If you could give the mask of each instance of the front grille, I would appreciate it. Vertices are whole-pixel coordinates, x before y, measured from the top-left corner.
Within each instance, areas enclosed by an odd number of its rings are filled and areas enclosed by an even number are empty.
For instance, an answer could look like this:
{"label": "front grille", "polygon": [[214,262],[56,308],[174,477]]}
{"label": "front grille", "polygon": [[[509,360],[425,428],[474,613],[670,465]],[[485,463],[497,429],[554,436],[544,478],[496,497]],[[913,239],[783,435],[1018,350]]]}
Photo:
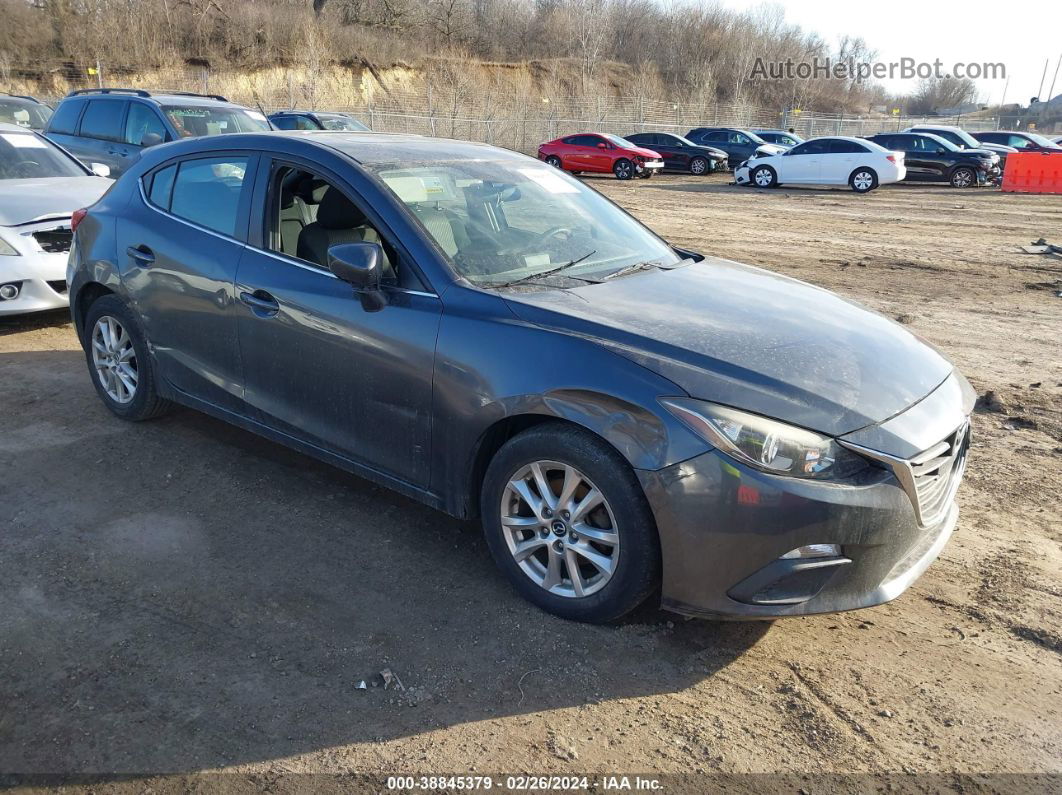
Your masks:
{"label": "front grille", "polygon": [[43,250],[50,253],[64,253],[69,251],[71,247],[72,237],[72,231],[68,228],[60,228],[51,230],[35,232],[33,234],[34,239]]}
{"label": "front grille", "polygon": [[912,498],[916,505],[921,524],[928,525],[938,521],[946,511],[962,477],[969,440],[969,425],[967,421],[950,436],[912,459],[908,462],[913,490]]}
{"label": "front grille", "polygon": [[62,295],[66,294],[68,290],[67,284],[65,280],[51,280],[47,281],[48,286],[55,292]]}

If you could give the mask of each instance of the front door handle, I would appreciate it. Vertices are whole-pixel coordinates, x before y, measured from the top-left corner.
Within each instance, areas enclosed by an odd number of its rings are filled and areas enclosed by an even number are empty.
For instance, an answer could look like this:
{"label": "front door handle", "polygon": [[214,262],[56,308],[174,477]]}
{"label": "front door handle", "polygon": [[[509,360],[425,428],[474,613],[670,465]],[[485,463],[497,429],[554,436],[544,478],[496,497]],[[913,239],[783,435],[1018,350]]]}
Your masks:
{"label": "front door handle", "polygon": [[256,315],[263,317],[268,317],[275,316],[279,311],[279,304],[275,298],[267,292],[262,290],[256,290],[252,293],[241,291],[239,297],[241,302],[250,307]]}
{"label": "front door handle", "polygon": [[142,245],[135,247],[131,246],[127,248],[127,254],[138,264],[145,267],[154,263],[155,257],[153,253],[148,247]]}

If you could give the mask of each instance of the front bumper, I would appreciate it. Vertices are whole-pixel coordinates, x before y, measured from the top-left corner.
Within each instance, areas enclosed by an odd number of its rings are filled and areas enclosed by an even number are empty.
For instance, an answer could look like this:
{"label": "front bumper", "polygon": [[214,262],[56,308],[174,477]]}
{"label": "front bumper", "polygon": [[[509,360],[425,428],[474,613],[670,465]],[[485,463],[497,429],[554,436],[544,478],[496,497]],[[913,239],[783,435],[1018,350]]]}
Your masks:
{"label": "front bumper", "polygon": [[[63,250],[63,239],[69,232],[69,220],[3,228],[3,238],[19,252],[19,256],[0,255],[0,289],[5,285],[15,285],[18,292],[18,296],[7,300],[0,298],[0,317],[64,308],[69,305],[66,281],[67,250]],[[44,246],[54,250],[45,250]]]}
{"label": "front bumper", "polygon": [[[937,523],[924,528],[918,525],[911,500],[888,470],[871,467],[850,483],[840,484],[774,476],[743,466],[715,450],[656,472],[640,471],[639,477],[657,521],[663,557],[662,607],[690,615],[720,618],[765,619],[852,610],[881,604],[899,596],[936,558],[954,529],[959,511],[953,502]],[[828,558],[783,559],[787,552],[814,544],[839,544],[842,555]]]}
{"label": "front bumper", "polygon": [[734,171],[735,182],[739,185],[746,185],[751,184],[751,170],[747,161],[743,161]]}
{"label": "front bumper", "polygon": [[635,162],[635,167],[638,172],[647,171],[654,171],[663,169],[664,165],[663,160],[646,160],[641,162]]}

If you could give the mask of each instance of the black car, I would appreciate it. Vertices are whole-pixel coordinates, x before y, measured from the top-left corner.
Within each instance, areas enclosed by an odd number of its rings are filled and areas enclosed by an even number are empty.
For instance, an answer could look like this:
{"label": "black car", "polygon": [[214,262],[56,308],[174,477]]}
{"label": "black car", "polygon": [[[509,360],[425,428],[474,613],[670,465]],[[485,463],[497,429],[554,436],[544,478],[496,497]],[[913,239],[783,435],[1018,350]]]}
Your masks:
{"label": "black car", "polygon": [[703,127],[690,130],[685,137],[696,144],[720,149],[727,153],[729,163],[732,168],[753,157],[764,154],[773,155],[786,151],[787,147],[769,143],[750,131],[737,128],[709,128]]}
{"label": "black car", "polygon": [[1021,152],[1040,152],[1055,153],[1062,152],[1062,146],[1055,142],[1037,133],[1026,131],[992,131],[980,132],[971,133],[979,141],[995,144],[1000,144],[1011,147]]}
{"label": "black car", "polygon": [[43,131],[53,112],[52,108],[31,96],[10,94],[0,91],[0,123],[12,124],[37,131]]}
{"label": "black car", "polygon": [[986,150],[974,149],[961,149],[945,139],[929,133],[882,133],[867,138],[888,149],[905,153],[906,181],[921,181],[948,182],[952,187],[963,188],[983,185],[1000,178],[999,155]]}
{"label": "black car", "polygon": [[1006,156],[1018,150],[1008,146],[992,143],[979,141],[966,131],[956,126],[948,125],[924,125],[907,128],[901,132],[920,133],[926,133],[938,136],[950,142],[960,149],[982,149],[999,155],[1000,160],[999,164],[1001,172],[1005,169]]}
{"label": "black car", "polygon": [[700,146],[679,135],[661,132],[640,133],[624,136],[625,140],[656,151],[663,157],[665,169],[683,171],[698,175],[711,173],[728,169],[728,154],[723,150],[707,146]]}
{"label": "black car", "polygon": [[275,128],[281,130],[327,130],[350,131],[370,131],[368,127],[351,115],[346,113],[290,110],[278,112],[270,115],[269,119]]}
{"label": "black car", "polygon": [[[402,135],[277,132],[193,139],[152,148],[94,206],[73,214],[75,242],[68,269],[72,314],[95,390],[111,413],[126,420],[149,420],[179,402],[326,461],[459,517],[480,519],[493,558],[518,592],[545,609],[573,620],[606,621],[624,615],[659,590],[666,608],[695,615],[765,618],[868,607],[896,598],[937,557],[958,521],[954,498],[965,465],[973,391],[951,363],[904,327],[832,293],[774,273],[673,247],[580,180],[525,155],[481,144]],[[424,565],[465,565],[457,580],[484,575],[474,555]],[[297,520],[276,516],[278,526],[299,544]],[[101,456],[116,446],[104,436]]]}

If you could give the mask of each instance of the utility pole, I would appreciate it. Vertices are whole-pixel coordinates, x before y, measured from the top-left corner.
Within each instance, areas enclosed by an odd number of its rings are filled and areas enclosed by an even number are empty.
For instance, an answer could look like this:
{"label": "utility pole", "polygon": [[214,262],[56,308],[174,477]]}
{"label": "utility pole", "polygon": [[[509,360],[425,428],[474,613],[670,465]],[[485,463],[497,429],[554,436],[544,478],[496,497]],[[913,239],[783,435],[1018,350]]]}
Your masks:
{"label": "utility pole", "polygon": [[1058,75],[1059,71],[1059,67],[1062,66],[1062,55],[1060,55],[1057,63],[1056,64],[1056,68],[1050,88],[1047,96],[1047,100],[1049,103],[1054,96],[1054,90]]}
{"label": "utility pole", "polygon": [[1046,77],[1046,73],[1049,63],[1049,58],[1045,60],[1045,65],[1043,74],[1036,98],[1039,102],[1042,95],[1042,90],[1044,81]]}

